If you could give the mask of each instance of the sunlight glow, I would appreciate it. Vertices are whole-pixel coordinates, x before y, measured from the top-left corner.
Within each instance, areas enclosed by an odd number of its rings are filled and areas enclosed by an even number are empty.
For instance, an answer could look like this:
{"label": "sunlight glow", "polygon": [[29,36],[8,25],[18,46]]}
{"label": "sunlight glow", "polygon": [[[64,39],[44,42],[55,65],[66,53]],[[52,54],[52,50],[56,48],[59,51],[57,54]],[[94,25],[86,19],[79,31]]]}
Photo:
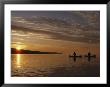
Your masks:
{"label": "sunlight glow", "polygon": [[21,47],[18,47],[15,49],[20,50],[21,50]]}
{"label": "sunlight glow", "polygon": [[16,64],[19,69],[21,66],[21,62],[20,64],[21,60],[20,54],[15,55],[17,56],[16,59],[17,57],[16,62]]}

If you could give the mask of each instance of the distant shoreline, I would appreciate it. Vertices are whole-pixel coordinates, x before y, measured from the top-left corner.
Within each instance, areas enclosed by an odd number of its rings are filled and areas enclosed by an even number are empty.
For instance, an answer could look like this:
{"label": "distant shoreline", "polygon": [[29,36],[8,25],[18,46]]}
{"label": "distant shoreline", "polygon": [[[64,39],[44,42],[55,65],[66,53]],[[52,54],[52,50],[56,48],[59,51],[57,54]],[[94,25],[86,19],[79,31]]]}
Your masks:
{"label": "distant shoreline", "polygon": [[[11,52],[11,55],[18,55],[16,54],[12,54]],[[43,55],[49,55],[47,54],[40,54]],[[21,55],[26,55],[26,54],[20,54]],[[40,55],[38,54],[33,54],[34,55]],[[28,55],[32,55],[31,54],[27,54]],[[58,53],[57,52],[57,54],[58,54]],[[60,54],[60,53],[59,52],[59,54]]]}
{"label": "distant shoreline", "polygon": [[37,51],[25,50],[24,49],[18,50],[14,48],[11,48],[11,54],[61,54],[63,53],[53,52],[45,52]]}

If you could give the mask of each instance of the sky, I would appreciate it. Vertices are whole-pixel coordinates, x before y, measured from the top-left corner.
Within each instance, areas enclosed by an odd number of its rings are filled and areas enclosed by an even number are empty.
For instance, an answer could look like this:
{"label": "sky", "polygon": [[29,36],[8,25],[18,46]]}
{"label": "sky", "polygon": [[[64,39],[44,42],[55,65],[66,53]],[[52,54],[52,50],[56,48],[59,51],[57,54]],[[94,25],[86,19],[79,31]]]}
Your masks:
{"label": "sky", "polygon": [[83,51],[85,49],[89,46],[94,49],[100,46],[100,12],[98,11],[12,11],[11,14],[11,47],[15,48],[28,49],[32,50],[49,51],[68,51],[73,49],[74,48],[79,49]]}

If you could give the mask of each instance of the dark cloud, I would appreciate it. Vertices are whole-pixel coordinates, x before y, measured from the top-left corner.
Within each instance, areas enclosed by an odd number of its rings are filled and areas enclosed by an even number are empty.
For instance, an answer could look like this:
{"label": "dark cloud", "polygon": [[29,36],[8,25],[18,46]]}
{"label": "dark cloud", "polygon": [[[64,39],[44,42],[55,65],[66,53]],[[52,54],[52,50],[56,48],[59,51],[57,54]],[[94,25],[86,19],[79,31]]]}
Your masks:
{"label": "dark cloud", "polygon": [[[41,38],[43,34],[46,35],[48,35],[48,37],[44,37],[41,39],[48,39],[61,40],[81,42],[87,42],[96,43],[100,41],[100,13],[98,11],[86,12],[85,11],[81,12],[63,11],[59,12],[57,11],[53,12],[53,11],[42,12],[36,11],[32,12],[28,11],[24,12],[20,11],[16,11],[12,12],[12,30],[18,31],[16,32],[11,32],[16,36],[20,36],[19,34],[24,34],[25,35],[21,35],[22,38],[27,37],[32,37],[32,36]],[[20,33],[18,34],[15,33]],[[30,33],[31,31],[31,35]],[[21,32],[22,30],[22,33]],[[40,34],[42,35],[39,35]]]}

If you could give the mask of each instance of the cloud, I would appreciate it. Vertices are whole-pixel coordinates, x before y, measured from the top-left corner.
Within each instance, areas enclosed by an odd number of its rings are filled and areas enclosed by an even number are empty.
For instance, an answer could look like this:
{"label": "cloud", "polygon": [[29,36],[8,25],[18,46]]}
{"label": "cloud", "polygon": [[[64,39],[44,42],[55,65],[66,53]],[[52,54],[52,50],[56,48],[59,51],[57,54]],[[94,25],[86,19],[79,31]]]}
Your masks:
{"label": "cloud", "polygon": [[[63,19],[60,17],[55,16],[55,14],[58,15],[57,12],[52,15],[50,11],[47,17],[47,11],[46,16],[42,14],[41,16],[37,15],[37,13],[36,12],[32,14],[27,17],[21,15],[22,13],[18,16],[18,13],[16,17],[15,13],[14,16],[12,14],[12,30],[16,31],[11,33],[13,34],[11,35],[19,36],[23,38],[27,38],[29,39],[33,37],[35,37],[41,39],[46,39],[61,40],[77,42],[84,42],[89,43],[87,42],[96,43],[100,41],[100,29],[99,22],[100,24],[99,12],[67,12],[65,11],[63,15]],[[34,16],[32,15],[36,15],[37,16]],[[64,15],[65,13],[65,17]]]}

